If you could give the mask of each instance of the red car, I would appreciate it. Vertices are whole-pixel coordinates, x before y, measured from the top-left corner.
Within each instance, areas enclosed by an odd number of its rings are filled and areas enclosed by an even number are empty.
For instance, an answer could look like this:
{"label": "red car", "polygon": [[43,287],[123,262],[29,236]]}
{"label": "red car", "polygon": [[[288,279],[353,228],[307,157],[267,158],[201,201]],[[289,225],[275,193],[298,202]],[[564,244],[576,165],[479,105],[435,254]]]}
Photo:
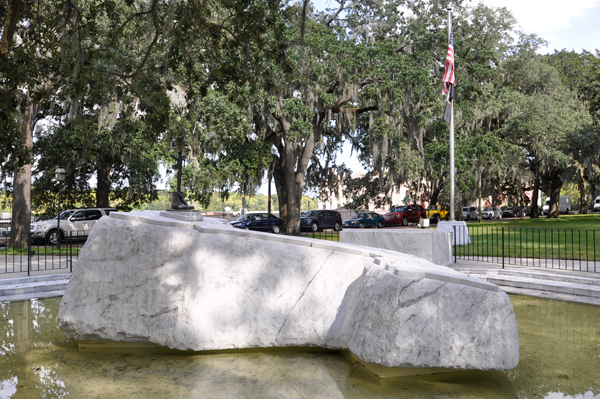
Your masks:
{"label": "red car", "polygon": [[416,204],[404,206],[397,206],[392,208],[390,212],[384,215],[386,225],[403,224],[401,225],[407,226],[409,222],[414,223],[418,223],[421,218],[427,218],[427,213],[425,209],[420,205]]}

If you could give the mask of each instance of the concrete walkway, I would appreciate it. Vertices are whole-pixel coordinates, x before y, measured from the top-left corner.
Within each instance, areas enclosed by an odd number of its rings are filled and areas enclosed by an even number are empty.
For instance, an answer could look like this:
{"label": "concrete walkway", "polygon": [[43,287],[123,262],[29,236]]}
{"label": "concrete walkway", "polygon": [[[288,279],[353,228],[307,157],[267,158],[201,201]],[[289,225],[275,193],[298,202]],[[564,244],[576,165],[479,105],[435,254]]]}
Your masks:
{"label": "concrete walkway", "polygon": [[503,270],[502,264],[457,259],[457,263],[453,263],[450,267],[462,273],[485,280],[498,285],[500,289],[508,293],[524,295],[595,305],[600,305],[600,273],[582,271],[563,265],[561,269],[535,266],[505,265]]}

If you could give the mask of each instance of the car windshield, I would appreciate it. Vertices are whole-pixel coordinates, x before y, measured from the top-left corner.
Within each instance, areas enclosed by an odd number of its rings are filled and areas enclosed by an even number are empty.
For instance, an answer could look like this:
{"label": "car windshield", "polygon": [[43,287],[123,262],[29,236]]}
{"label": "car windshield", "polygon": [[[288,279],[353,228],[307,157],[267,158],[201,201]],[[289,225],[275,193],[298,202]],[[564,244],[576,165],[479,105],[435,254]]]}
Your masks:
{"label": "car windshield", "polygon": [[[67,210],[69,211],[65,211],[60,214],[60,220],[65,220],[69,218],[74,212],[73,210]],[[56,220],[59,218],[57,217],[53,219]]]}
{"label": "car windshield", "polygon": [[240,216],[238,219],[235,220],[239,221],[244,222],[242,221],[247,221],[256,216],[256,214],[251,213]]}
{"label": "car windshield", "polygon": [[320,211],[308,211],[301,215],[301,217],[313,217],[318,216],[319,212]]}
{"label": "car windshield", "polygon": [[482,210],[486,211],[493,211],[493,209],[488,207],[487,207]]}
{"label": "car windshield", "polygon": [[398,207],[394,209],[394,212],[401,212],[406,211],[407,207],[408,206],[404,206],[402,207]]}
{"label": "car windshield", "polygon": [[437,205],[433,205],[435,206],[429,206],[429,208],[427,209],[432,210],[438,210],[441,208]]}
{"label": "car windshield", "polygon": [[365,218],[366,214],[364,213],[358,213],[354,215],[350,218],[353,219],[361,219]]}

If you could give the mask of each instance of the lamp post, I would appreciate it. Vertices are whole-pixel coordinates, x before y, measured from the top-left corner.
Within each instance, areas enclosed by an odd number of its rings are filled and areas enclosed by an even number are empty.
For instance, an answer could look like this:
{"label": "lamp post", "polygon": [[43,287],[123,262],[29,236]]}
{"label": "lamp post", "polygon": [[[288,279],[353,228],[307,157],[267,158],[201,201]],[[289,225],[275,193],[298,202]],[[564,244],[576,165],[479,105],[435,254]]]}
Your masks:
{"label": "lamp post", "polygon": [[56,237],[57,243],[57,247],[60,251],[60,240],[61,236],[60,225],[60,200],[61,184],[65,179],[66,175],[66,171],[63,167],[58,166],[55,171],[55,179],[58,183],[58,206],[57,229]]}

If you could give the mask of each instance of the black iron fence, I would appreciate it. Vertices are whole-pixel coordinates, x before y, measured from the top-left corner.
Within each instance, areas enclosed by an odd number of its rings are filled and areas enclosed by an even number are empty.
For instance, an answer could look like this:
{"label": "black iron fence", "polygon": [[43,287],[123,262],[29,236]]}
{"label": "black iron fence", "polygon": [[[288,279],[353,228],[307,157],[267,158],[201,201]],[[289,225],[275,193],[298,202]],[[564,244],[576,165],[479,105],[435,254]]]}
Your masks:
{"label": "black iron fence", "polygon": [[503,268],[505,264],[596,272],[600,272],[600,231],[596,230],[551,229],[487,226],[475,226],[467,225],[467,228],[455,225],[454,232],[453,252],[455,259],[473,260],[482,262],[501,263]]}
{"label": "black iron fence", "polygon": [[339,242],[340,240],[340,231],[335,231],[332,229],[327,229],[322,231],[316,232],[301,232],[301,236],[304,237],[319,239],[323,239],[326,240]]}
{"label": "black iron fence", "polygon": [[77,231],[65,232],[64,235],[59,236],[60,241],[56,243],[52,244],[52,240],[48,240],[45,238],[35,238],[30,234],[13,234],[5,230],[0,235],[0,274],[19,273],[27,273],[28,276],[37,271],[60,270],[72,272],[73,265],[74,261],[78,258],[79,252],[87,240],[88,231]]}

